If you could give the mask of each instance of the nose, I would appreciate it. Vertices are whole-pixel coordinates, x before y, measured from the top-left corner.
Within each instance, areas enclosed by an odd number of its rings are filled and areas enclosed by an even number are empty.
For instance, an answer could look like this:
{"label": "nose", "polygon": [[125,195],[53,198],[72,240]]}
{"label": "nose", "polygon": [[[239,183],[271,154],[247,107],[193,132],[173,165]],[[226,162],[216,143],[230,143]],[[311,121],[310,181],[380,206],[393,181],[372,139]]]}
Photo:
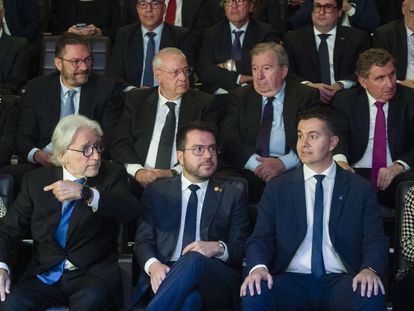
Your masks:
{"label": "nose", "polygon": [[91,158],[95,160],[99,160],[101,157],[101,153],[98,152],[97,148],[93,147],[93,151],[90,157]]}

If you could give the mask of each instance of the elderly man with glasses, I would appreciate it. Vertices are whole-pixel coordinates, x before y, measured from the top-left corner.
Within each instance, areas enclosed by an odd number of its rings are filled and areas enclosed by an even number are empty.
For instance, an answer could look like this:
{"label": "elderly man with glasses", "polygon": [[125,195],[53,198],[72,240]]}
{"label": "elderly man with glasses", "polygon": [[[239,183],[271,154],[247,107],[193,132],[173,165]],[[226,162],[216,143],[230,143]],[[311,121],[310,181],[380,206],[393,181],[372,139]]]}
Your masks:
{"label": "elderly man with glasses", "polygon": [[160,83],[158,87],[131,90],[126,96],[124,112],[119,121],[114,137],[111,153],[113,160],[124,165],[129,173],[138,183],[138,195],[150,183],[160,178],[173,176],[181,172],[182,168],[177,159],[175,152],[175,135],[178,129],[191,121],[204,119],[215,120],[212,107],[213,97],[195,90],[189,89],[189,76],[193,70],[188,65],[186,58],[183,52],[175,48],[165,48],[156,54],[153,61],[153,70],[155,79]]}
{"label": "elderly man with glasses", "polygon": [[[0,227],[0,310],[44,310],[51,306],[68,305],[71,310],[111,310],[120,305],[122,295],[121,279],[117,262],[118,256],[116,246],[118,223],[125,223],[132,220],[138,215],[139,203],[128,191],[127,175],[124,168],[101,159],[101,155],[104,149],[102,138],[102,130],[98,123],[83,116],[75,115],[64,117],[58,124],[52,136],[53,149],[52,158],[53,164],[31,172],[25,175],[22,190],[4,218]],[[25,272],[18,282],[11,286],[11,268],[9,258],[11,251],[29,229],[34,239],[33,256]]]}
{"label": "elderly man with glasses", "polygon": [[145,189],[142,202],[144,206],[143,218],[139,221],[134,252],[142,270],[137,287],[136,300],[148,290],[150,296],[154,296],[146,310],[185,310],[192,311],[221,308],[231,308],[236,311],[239,306],[239,289],[241,282],[241,266],[244,253],[244,243],[248,233],[246,197],[242,190],[226,182],[211,178],[217,167],[216,131],[206,122],[192,122],[181,128],[177,134],[177,157],[183,169],[179,176],[154,182]]}

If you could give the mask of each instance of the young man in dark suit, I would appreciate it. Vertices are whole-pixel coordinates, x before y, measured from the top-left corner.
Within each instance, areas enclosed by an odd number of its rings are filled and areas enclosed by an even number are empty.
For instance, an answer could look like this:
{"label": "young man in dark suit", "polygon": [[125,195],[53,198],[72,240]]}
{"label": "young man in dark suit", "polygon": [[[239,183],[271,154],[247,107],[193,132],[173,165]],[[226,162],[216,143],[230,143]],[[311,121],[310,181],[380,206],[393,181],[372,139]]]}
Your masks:
{"label": "young man in dark suit", "polygon": [[177,157],[183,168],[182,174],[175,177],[156,181],[146,188],[143,196],[144,214],[138,226],[134,251],[141,269],[138,291],[142,293],[150,286],[154,297],[146,310],[184,310],[193,311],[211,308],[238,308],[239,304],[238,290],[241,283],[241,266],[244,253],[244,243],[248,233],[247,205],[245,192],[227,182],[211,178],[217,167],[218,148],[216,144],[215,132],[208,123],[194,122],[183,126],[177,134]]}
{"label": "young man in dark suit", "polygon": [[[104,149],[102,141],[102,131],[98,123],[83,116],[71,116],[63,118],[58,124],[52,136],[53,150],[53,164],[31,172],[24,177],[22,189],[13,205],[3,219],[0,228],[0,310],[29,310],[46,309],[51,306],[68,305],[71,310],[112,310],[121,303],[121,285],[116,244],[118,225],[132,220],[138,215],[139,202],[130,194],[125,170],[121,167],[101,159],[101,154]],[[9,253],[29,229],[34,239],[33,257],[20,280],[11,287]]]}
{"label": "young man in dark suit", "polygon": [[299,114],[297,149],[298,155],[303,164],[299,168],[270,181],[259,204],[258,218],[252,236],[248,239],[246,253],[248,274],[241,288],[242,304],[243,310],[307,310],[311,308],[318,310],[370,310],[375,311],[384,309],[384,287],[380,278],[385,272],[387,261],[387,243],[384,235],[379,207],[369,182],[362,178],[340,168],[333,159],[333,151],[339,142],[334,112],[329,106],[316,106]]}

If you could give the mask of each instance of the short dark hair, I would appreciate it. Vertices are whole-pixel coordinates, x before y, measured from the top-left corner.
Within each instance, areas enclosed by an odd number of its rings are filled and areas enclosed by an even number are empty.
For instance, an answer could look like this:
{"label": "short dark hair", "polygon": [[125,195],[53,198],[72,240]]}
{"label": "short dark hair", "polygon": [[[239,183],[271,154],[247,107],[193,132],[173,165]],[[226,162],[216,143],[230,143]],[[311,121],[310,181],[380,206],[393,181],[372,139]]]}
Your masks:
{"label": "short dark hair", "polygon": [[217,129],[215,125],[209,122],[201,121],[193,121],[183,126],[177,131],[176,140],[176,149],[179,150],[184,150],[186,146],[187,140],[187,134],[191,131],[193,130],[197,130],[211,133],[214,137],[217,144]]}
{"label": "short dark hair", "polygon": [[371,48],[359,55],[356,65],[356,75],[361,78],[368,78],[370,69],[374,65],[379,67],[383,67],[391,61],[395,67],[395,61],[391,54],[387,50],[378,48]]}
{"label": "short dark hair", "polygon": [[[335,0],[336,4],[338,10],[342,9],[343,5],[343,0]],[[313,0],[312,3],[316,1],[314,0]]]}
{"label": "short dark hair", "polygon": [[83,36],[73,33],[66,32],[57,40],[55,48],[55,57],[62,57],[63,51],[67,45],[83,45],[89,49],[89,44],[87,40]]}
{"label": "short dark hair", "polygon": [[297,125],[302,120],[308,120],[312,118],[316,118],[324,122],[325,122],[330,133],[335,136],[338,136],[338,130],[337,126],[338,122],[338,114],[335,108],[325,104],[320,103],[316,105],[305,109],[298,112]]}

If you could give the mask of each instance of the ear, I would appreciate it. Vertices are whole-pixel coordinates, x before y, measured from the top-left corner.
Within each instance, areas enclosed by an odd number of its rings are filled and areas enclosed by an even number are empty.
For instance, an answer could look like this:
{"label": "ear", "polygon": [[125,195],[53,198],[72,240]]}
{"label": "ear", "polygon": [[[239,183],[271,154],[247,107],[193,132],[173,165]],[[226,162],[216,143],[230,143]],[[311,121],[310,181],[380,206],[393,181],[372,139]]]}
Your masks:
{"label": "ear", "polygon": [[289,68],[287,68],[289,67],[285,65],[281,67],[282,71],[282,75],[283,79],[285,79],[288,73]]}
{"label": "ear", "polygon": [[330,145],[329,150],[332,151],[335,149],[339,142],[339,137],[336,135],[335,135],[331,137],[330,140]]}
{"label": "ear", "polygon": [[182,166],[184,166],[184,152],[179,150],[177,152],[177,159]]}
{"label": "ear", "polygon": [[365,89],[367,89],[367,80],[366,78],[358,77],[358,80],[361,86]]}
{"label": "ear", "polygon": [[55,66],[60,72],[62,69],[62,60],[56,57],[55,56],[54,61]]}
{"label": "ear", "polygon": [[154,77],[156,81],[160,84],[160,79],[161,71],[159,69],[155,69],[154,72]]}

